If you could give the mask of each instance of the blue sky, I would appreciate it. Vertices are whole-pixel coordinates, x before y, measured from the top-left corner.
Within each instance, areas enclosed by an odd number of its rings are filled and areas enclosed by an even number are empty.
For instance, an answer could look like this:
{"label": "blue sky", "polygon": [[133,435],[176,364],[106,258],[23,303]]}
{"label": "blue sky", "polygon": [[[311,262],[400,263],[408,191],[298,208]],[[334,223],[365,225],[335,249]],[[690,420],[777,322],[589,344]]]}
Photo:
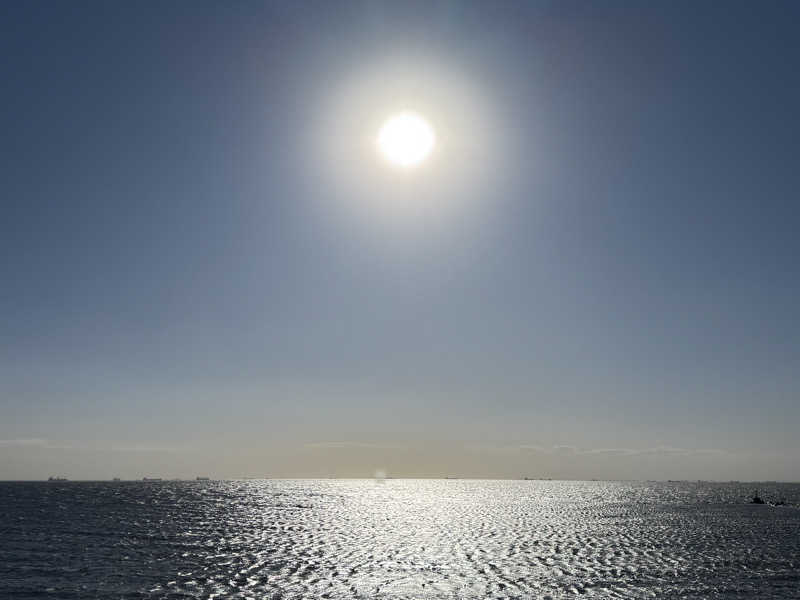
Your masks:
{"label": "blue sky", "polygon": [[[798,8],[792,3],[428,3],[176,3],[165,4],[5,3],[0,10],[1,79],[0,143],[0,478],[190,475],[368,475],[377,468],[401,475],[800,479],[798,373],[800,369],[800,280],[797,276],[800,164]],[[375,119],[403,105],[428,116],[441,141],[436,160],[419,172],[398,176],[359,146]]]}

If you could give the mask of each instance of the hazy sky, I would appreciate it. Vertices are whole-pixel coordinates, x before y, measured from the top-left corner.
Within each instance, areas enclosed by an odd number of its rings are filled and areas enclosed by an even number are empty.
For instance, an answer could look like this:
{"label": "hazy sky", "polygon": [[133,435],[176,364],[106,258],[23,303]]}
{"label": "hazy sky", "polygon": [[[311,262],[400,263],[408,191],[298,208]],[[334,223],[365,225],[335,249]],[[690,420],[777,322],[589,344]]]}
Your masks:
{"label": "hazy sky", "polygon": [[[309,475],[430,475],[649,478],[800,479],[800,240],[800,74],[799,4],[794,2],[473,2],[106,3],[6,2],[0,6],[0,409],[0,478]],[[436,156],[416,172],[398,173],[380,161],[371,145],[381,119],[404,107],[421,112],[437,130]]]}

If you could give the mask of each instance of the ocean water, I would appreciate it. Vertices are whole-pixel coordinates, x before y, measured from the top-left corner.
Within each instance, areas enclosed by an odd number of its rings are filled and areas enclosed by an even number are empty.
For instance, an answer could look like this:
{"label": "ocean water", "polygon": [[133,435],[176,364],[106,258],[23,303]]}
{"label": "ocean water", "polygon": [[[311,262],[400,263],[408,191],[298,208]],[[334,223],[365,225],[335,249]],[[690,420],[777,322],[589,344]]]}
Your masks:
{"label": "ocean water", "polygon": [[794,506],[773,507],[746,504],[756,484],[433,480],[253,480],[209,482],[106,482],[0,483],[0,598],[334,598],[702,598],[800,598],[800,484],[759,484],[764,498],[784,498]]}

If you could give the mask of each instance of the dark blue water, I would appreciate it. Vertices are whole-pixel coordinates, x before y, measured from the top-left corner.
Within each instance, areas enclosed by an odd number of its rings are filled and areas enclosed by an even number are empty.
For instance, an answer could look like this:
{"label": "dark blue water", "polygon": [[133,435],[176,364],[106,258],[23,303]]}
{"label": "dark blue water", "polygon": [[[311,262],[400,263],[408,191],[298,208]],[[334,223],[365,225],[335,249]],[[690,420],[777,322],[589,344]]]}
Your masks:
{"label": "dark blue water", "polygon": [[[755,485],[694,483],[407,480],[319,480],[271,481],[205,482],[104,482],[0,483],[0,598],[564,598],[800,598],[800,510],[795,506],[775,507],[746,505]],[[762,495],[800,505],[800,484],[761,484]]]}

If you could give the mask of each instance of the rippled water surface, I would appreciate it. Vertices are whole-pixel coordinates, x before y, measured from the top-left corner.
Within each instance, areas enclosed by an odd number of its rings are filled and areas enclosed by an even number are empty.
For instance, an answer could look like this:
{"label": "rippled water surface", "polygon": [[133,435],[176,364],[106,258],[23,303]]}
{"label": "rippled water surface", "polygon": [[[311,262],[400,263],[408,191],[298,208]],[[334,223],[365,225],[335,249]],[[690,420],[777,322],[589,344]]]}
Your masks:
{"label": "rippled water surface", "polygon": [[0,483],[0,598],[554,598],[580,596],[599,598],[707,598],[800,597],[800,484],[759,485],[764,497],[785,499],[794,506],[771,507],[745,504],[755,485],[696,483],[409,480],[270,480],[266,481]]}

